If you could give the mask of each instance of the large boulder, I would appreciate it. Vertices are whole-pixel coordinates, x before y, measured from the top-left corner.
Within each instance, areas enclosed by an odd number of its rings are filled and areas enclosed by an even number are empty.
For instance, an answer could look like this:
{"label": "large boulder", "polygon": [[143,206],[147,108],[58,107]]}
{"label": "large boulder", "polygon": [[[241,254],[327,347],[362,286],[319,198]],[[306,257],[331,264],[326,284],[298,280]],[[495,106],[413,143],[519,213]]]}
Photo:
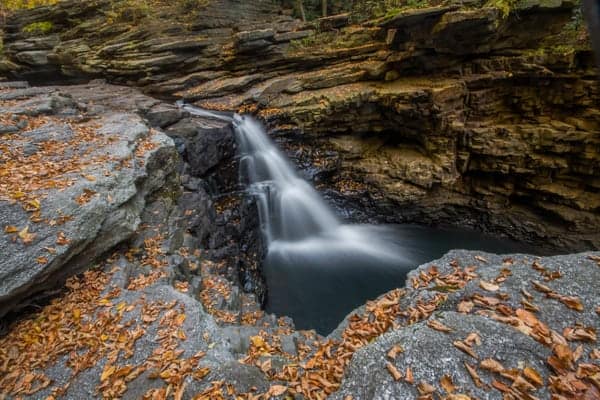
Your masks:
{"label": "large boulder", "polygon": [[179,158],[173,142],[168,136],[152,128],[136,113],[100,109],[74,98],[68,89],[47,89],[39,91],[15,89],[9,92],[4,86],[2,95],[15,99],[0,101],[3,126],[14,128],[0,138],[2,183],[0,187],[0,254],[0,317],[27,304],[27,299],[35,298],[55,288],[68,277],[90,266],[94,259],[130,237],[138,228],[149,198],[166,186],[176,175]]}
{"label": "large boulder", "polygon": [[[408,275],[406,293],[399,301],[397,328],[377,337],[355,353],[346,370],[341,389],[330,398],[340,400],[350,395],[356,400],[397,398],[414,399],[436,394],[458,399],[501,399],[511,395],[520,398],[548,398],[552,395],[561,395],[567,398],[593,398],[598,395],[597,375],[600,370],[597,353],[600,305],[599,299],[600,257],[598,252],[540,258],[527,255],[497,255],[455,249],[442,258],[421,266]],[[358,316],[367,318],[376,306],[367,304],[350,315],[330,337],[335,338],[352,338]]]}

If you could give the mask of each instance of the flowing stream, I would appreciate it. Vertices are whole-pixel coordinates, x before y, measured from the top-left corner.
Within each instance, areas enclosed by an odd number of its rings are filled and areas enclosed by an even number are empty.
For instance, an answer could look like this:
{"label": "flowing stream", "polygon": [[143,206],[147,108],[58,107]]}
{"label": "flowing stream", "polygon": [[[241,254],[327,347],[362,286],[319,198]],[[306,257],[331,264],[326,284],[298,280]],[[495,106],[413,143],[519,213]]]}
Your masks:
{"label": "flowing stream", "polygon": [[411,225],[362,225],[342,223],[316,190],[299,175],[289,160],[269,138],[264,128],[251,117],[236,115],[232,117],[181,104],[184,109],[195,115],[233,121],[240,159],[240,177],[250,193],[257,199],[261,227],[268,251],[262,267],[268,287],[267,311],[292,317],[298,329],[315,329],[322,334],[329,334],[352,309],[394,288],[404,286],[406,274],[419,265],[439,257],[452,248],[474,249],[498,252],[532,251],[517,243],[486,236],[474,231],[456,229],[444,230]]}

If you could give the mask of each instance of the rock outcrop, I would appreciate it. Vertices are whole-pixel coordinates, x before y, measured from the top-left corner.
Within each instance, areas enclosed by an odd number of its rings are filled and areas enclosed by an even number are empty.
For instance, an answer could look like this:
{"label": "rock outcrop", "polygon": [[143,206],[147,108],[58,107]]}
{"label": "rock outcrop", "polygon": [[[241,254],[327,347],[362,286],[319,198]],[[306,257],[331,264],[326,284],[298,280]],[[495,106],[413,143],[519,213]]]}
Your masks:
{"label": "rock outcrop", "polygon": [[52,293],[68,278],[90,267],[95,260],[123,242],[132,241],[141,247],[146,237],[136,232],[147,224],[166,226],[167,248],[178,248],[184,244],[192,249],[203,249],[207,258],[227,262],[230,280],[265,299],[265,289],[259,269],[262,251],[256,214],[252,201],[239,190],[232,125],[225,122],[191,115],[178,107],[150,98],[133,89],[94,82],[86,85],[33,88],[22,82],[0,83],[1,168],[0,223],[1,276],[0,317]]}
{"label": "rock outcrop", "polygon": [[[177,177],[178,155],[171,139],[150,127],[137,115],[120,112],[115,109],[100,112],[90,104],[82,103],[74,92],[56,88],[28,88],[8,90],[5,84],[0,84],[0,111],[5,132],[0,139],[1,165],[0,224],[3,230],[0,240],[0,317],[24,304],[23,300],[56,288],[67,278],[87,268],[93,260],[130,237],[140,226],[142,216],[152,199]],[[166,212],[174,206],[173,202],[166,202]]]}
{"label": "rock outcrop", "polygon": [[[359,25],[348,25],[350,18],[339,18],[340,24],[330,28],[327,23],[305,24],[285,15],[274,2],[213,1],[182,14],[179,2],[158,7],[156,13],[138,15],[130,2],[98,0],[91,2],[64,1],[53,7],[16,13],[5,22],[5,51],[11,74],[40,77],[44,72],[80,79],[98,75],[165,96],[176,96],[208,108],[256,112],[281,134],[292,153],[305,165],[334,199],[353,199],[352,208],[363,208],[365,218],[393,222],[412,221],[466,225],[557,249],[579,250],[598,249],[599,201],[597,171],[599,153],[598,80],[582,23],[573,12],[577,5],[570,1],[545,2],[541,1],[518,2],[507,15],[495,8],[451,5],[405,10]],[[51,22],[52,31],[36,35],[24,28],[43,21]]]}
{"label": "rock outcrop", "polygon": [[[597,340],[599,304],[597,287],[586,284],[587,278],[596,279],[600,273],[598,254],[588,254],[542,258],[521,255],[505,256],[453,250],[441,259],[430,262],[410,273],[407,282],[408,292],[399,302],[401,309],[415,307],[405,315],[410,319],[420,319],[425,312],[425,321],[384,334],[357,352],[350,363],[340,390],[331,399],[343,399],[347,394],[356,399],[417,398],[425,392],[448,396],[460,394],[481,399],[501,399],[508,395],[543,398],[559,395],[574,398],[598,395],[596,371],[588,377],[582,372],[588,364],[592,370],[598,370]],[[343,329],[350,329],[353,321],[351,316],[333,335],[338,336]],[[576,391],[577,379],[587,382],[588,388]],[[393,347],[402,349],[392,358],[389,352]],[[357,311],[358,315],[370,313],[368,306]],[[556,356],[562,350],[566,350],[560,362]],[[403,377],[395,379],[393,371],[399,371]]]}

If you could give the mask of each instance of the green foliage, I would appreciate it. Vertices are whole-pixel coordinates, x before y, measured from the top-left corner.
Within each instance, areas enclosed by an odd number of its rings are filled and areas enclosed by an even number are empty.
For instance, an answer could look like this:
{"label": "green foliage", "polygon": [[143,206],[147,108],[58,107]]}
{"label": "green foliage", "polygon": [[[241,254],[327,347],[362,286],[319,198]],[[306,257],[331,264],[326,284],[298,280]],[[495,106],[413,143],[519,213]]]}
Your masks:
{"label": "green foliage", "polygon": [[354,20],[359,21],[375,18],[391,18],[404,11],[412,9],[417,9],[442,4],[443,0],[361,0],[357,0],[352,8]]}
{"label": "green foliage", "polygon": [[54,27],[53,23],[49,21],[43,21],[39,22],[35,22],[28,25],[23,28],[23,32],[30,35],[35,35],[46,34],[52,31]]}
{"label": "green foliage", "polygon": [[487,7],[492,7],[496,8],[500,10],[504,18],[508,17],[512,11],[517,5],[519,2],[519,0],[490,0],[484,5]]}
{"label": "green foliage", "polygon": [[29,9],[41,6],[57,4],[56,3],[61,0],[1,0],[2,5],[0,7],[1,8],[9,11],[13,11],[21,9]]}

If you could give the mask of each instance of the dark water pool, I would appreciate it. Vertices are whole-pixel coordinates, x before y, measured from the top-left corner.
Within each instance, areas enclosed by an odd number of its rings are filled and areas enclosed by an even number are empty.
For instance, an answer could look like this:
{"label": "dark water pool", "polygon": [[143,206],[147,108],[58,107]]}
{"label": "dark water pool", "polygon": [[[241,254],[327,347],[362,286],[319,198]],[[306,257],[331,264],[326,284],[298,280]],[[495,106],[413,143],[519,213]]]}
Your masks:
{"label": "dark water pool", "polygon": [[[418,266],[441,257],[451,249],[479,250],[496,253],[522,253],[537,254],[541,253],[537,248],[505,239],[501,239],[470,230],[433,228],[411,225],[358,227],[361,237],[373,237],[376,246],[385,243],[385,249],[381,250],[371,247],[371,243],[358,243],[352,239],[344,240],[344,235],[335,234],[335,239],[324,237],[316,237],[307,242],[272,245],[264,265],[264,271],[269,290],[266,308],[268,312],[292,317],[298,329],[314,329],[324,336],[336,328],[342,319],[355,308],[394,288],[403,287],[407,273]],[[380,255],[389,249],[394,255]]]}

